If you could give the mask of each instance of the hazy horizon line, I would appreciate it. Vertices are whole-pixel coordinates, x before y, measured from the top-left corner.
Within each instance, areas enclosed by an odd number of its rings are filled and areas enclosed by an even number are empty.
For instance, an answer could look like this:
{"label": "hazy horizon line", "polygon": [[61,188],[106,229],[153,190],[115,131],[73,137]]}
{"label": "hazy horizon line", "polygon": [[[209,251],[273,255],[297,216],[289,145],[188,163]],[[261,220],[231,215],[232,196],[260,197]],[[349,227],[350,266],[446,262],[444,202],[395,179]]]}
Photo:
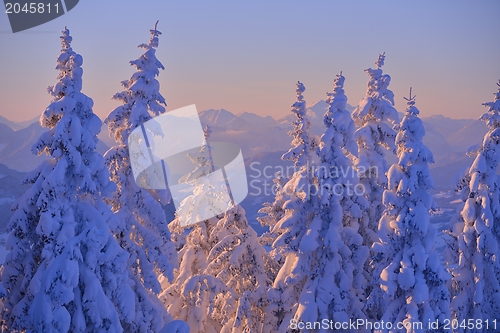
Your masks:
{"label": "hazy horizon line", "polygon": [[[292,114],[293,113],[277,118],[270,114],[262,115],[252,112],[248,111],[244,111],[237,113],[235,113],[225,108],[208,108],[198,112],[200,113],[213,110],[218,111],[224,110],[236,116],[240,116],[245,113],[252,114],[262,118],[270,117],[276,121],[282,120],[284,118]],[[26,118],[22,120],[13,120],[6,116],[7,115],[0,114],[0,116],[10,122],[17,124],[34,121],[41,116],[37,116],[30,118]],[[454,120],[479,120],[479,118],[454,118],[438,113],[425,116],[420,116],[421,120],[422,119],[430,118],[436,116],[442,116],[442,117]],[[313,103],[306,103],[306,109],[310,109],[316,105],[321,102],[326,102],[325,100],[321,99]],[[347,103],[347,105],[354,109],[356,106]],[[97,114],[103,122],[104,118],[100,116],[95,111],[94,114]],[[404,111],[397,110],[399,114],[404,114]],[[168,112],[172,111],[178,108],[173,108],[175,109],[165,111]]]}

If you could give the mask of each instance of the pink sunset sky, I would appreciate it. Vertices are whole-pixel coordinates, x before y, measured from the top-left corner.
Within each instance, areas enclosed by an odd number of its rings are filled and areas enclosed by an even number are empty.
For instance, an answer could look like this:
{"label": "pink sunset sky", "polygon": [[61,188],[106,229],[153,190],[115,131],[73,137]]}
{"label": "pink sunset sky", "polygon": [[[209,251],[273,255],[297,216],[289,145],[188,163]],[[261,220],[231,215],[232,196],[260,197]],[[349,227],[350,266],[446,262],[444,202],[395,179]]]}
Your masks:
{"label": "pink sunset sky", "polygon": [[396,96],[396,108],[402,112],[405,107],[404,99],[411,85],[417,96],[417,104],[423,116],[441,114],[453,118],[478,118],[486,109],[480,104],[492,100],[500,74],[498,32],[499,1],[395,1],[343,1],[211,1],[166,1],[82,0],[72,11],[46,24],[15,34],[11,32],[6,13],[0,12],[0,115],[15,121],[23,121],[39,116],[50,102],[46,87],[56,82],[55,61],[60,49],[60,31],[67,25],[73,37],[73,49],[84,57],[84,92],[95,101],[94,112],[103,118],[119,104],[110,97],[121,89],[120,81],[128,79],[134,71],[127,63],[142,54],[135,46],[149,40],[148,30],[159,20],[158,29],[163,32],[157,55],[166,68],[160,75],[161,91],[167,100],[169,110],[195,103],[199,111],[211,108],[224,108],[236,114],[246,111],[278,118],[286,116],[295,97],[295,84],[298,79],[306,85],[305,97],[309,105],[325,98],[325,92],[330,91],[335,74],[342,70],[346,78],[345,90],[351,105],[355,106],[366,92],[367,75],[362,70],[373,66],[378,54],[386,51],[384,72],[392,76],[391,87]]}

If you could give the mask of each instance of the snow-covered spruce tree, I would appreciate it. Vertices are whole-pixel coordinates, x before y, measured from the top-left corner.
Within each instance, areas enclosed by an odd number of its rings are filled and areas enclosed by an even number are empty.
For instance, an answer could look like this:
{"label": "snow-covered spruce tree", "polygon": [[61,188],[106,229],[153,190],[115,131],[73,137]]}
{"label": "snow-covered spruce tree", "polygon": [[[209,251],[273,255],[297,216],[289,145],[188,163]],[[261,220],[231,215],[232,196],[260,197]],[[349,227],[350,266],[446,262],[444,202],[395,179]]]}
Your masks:
{"label": "snow-covered spruce tree", "polygon": [[[493,102],[482,104],[489,108],[487,113],[483,114],[480,120],[485,121],[488,129],[482,143],[470,149],[470,153],[477,155],[465,178],[467,182],[463,188],[462,193],[465,203],[460,215],[461,219],[454,227],[452,234],[457,240],[457,261],[450,269],[453,276],[452,281],[452,301],[451,305],[452,319],[457,319],[460,323],[464,318],[469,319],[480,320],[484,324],[487,319],[490,323],[488,331],[484,325],[484,332],[490,332],[499,331],[490,325],[493,319],[499,319],[500,307],[500,263],[499,259],[500,227],[500,202],[499,195],[500,189],[497,171],[500,160],[500,81],[498,82],[499,91],[495,93],[495,98]],[[456,332],[466,332],[462,326]]]}
{"label": "snow-covered spruce tree", "polygon": [[[269,271],[268,267],[271,262],[266,252],[258,241],[256,232],[250,227],[246,219],[244,210],[238,206],[230,209],[222,215],[196,223],[199,217],[195,208],[201,200],[205,200],[198,207],[205,209],[216,208],[213,213],[227,209],[227,204],[232,202],[223,189],[219,189],[211,183],[204,180],[214,169],[210,146],[208,141],[210,130],[207,126],[205,130],[205,142],[199,152],[187,154],[196,167],[193,171],[180,178],[180,182],[190,183],[194,188],[193,194],[184,200],[177,211],[177,218],[171,223],[176,225],[178,233],[183,225],[195,223],[186,239],[186,243],[179,252],[180,268],[173,283],[165,285],[165,289],[161,296],[170,313],[175,317],[187,321],[193,332],[262,332],[262,326],[266,305],[265,293],[270,284]],[[222,203],[226,203],[225,207],[217,207]]]}
{"label": "snow-covered spruce tree", "polygon": [[367,204],[359,188],[355,188],[358,180],[357,175],[353,170],[352,159],[357,153],[357,145],[353,139],[354,125],[349,112],[345,110],[347,101],[343,88],[345,78],[340,73],[334,81],[333,93],[327,93],[328,108],[324,117],[326,132],[322,135],[318,153],[321,163],[317,169],[320,201],[320,215],[313,220],[309,233],[301,242],[299,250],[313,251],[311,271],[300,298],[295,320],[307,322],[319,322],[325,318],[342,323],[365,318],[362,311],[365,300],[364,291],[366,284],[363,267],[370,250],[362,245],[363,239],[359,232],[359,220],[362,216],[362,209],[366,209]]}
{"label": "snow-covered spruce tree", "polygon": [[[195,169],[180,178],[178,182],[183,183],[190,184],[197,188],[194,189],[190,199],[194,199],[195,192],[206,191],[212,194],[207,197],[217,197],[215,190],[210,184],[206,184],[202,181],[196,181],[200,177],[207,176],[215,169],[211,153],[210,152],[211,148],[208,141],[211,133],[211,128],[207,125],[203,130],[204,134],[204,140],[201,144],[201,148],[199,152],[186,154],[187,156],[195,166]],[[194,200],[184,200],[178,208],[176,217],[169,225],[169,229],[171,233],[171,237],[175,244],[179,260],[182,256],[181,251],[186,244],[186,240],[192,228],[197,228],[189,225],[197,222],[196,217],[190,212],[191,208],[188,203],[192,204]],[[210,231],[213,227],[213,219],[205,221],[206,226]],[[204,234],[208,235],[211,233],[205,231]],[[170,285],[167,281],[164,285]],[[180,214],[184,218],[179,218]],[[208,246],[207,255],[210,248]],[[229,201],[230,199],[223,198]]]}
{"label": "snow-covered spruce tree", "polygon": [[[394,141],[396,134],[390,125],[398,122],[398,115],[394,105],[394,94],[388,88],[391,78],[388,74],[383,74],[382,68],[385,58],[385,53],[379,55],[376,63],[376,69],[369,68],[365,70],[369,77],[368,86],[366,94],[352,114],[353,119],[358,128],[354,134],[359,148],[357,167],[361,180],[366,192],[366,197],[369,202],[368,212],[364,214],[360,229],[366,246],[371,247],[372,243],[378,240],[377,234],[378,222],[384,209],[381,202],[382,194],[387,184],[386,174],[388,167],[385,158],[385,150],[395,152]],[[370,261],[367,261],[367,271],[371,272]]]}
{"label": "snow-covered spruce tree", "polygon": [[227,192],[227,188],[225,184],[221,185],[215,185],[207,176],[215,170],[214,163],[211,152],[212,148],[209,143],[208,139],[211,133],[209,126],[206,126],[204,130],[204,142],[199,152],[187,154],[190,160],[195,165],[195,169],[179,179],[179,183],[189,183],[192,187],[192,194],[184,199],[180,204],[176,212],[178,217],[176,222],[180,223],[180,227],[193,224],[203,219],[207,214],[213,216],[221,215],[231,203],[231,199]]}
{"label": "snow-covered spruce tree", "polygon": [[179,253],[180,266],[172,283],[165,283],[165,289],[160,296],[170,314],[175,318],[186,321],[189,325],[192,333],[219,333],[228,320],[236,316],[236,294],[232,289],[227,287],[225,282],[218,278],[204,273],[207,266],[207,258],[212,247],[213,242],[210,237],[217,219],[215,218],[196,223],[186,238],[186,243]]}
{"label": "snow-covered spruce tree", "polygon": [[[280,233],[280,231],[277,227],[277,223],[283,218],[285,214],[284,203],[287,201],[288,197],[284,191],[283,188],[286,183],[286,179],[282,176],[279,170],[273,180],[273,190],[275,194],[275,198],[274,202],[265,202],[262,207],[258,212],[266,215],[256,218],[263,227],[267,227],[270,229],[259,236],[259,241],[265,246],[271,246],[272,244]],[[284,248],[272,248],[269,254],[276,264],[276,268],[281,267],[284,262],[283,252]]]}
{"label": "snow-covered spruce tree", "polygon": [[166,101],[159,91],[159,83],[156,78],[163,66],[155,55],[160,33],[155,27],[150,32],[151,36],[149,43],[138,46],[146,51],[136,60],[129,63],[137,69],[130,79],[121,82],[125,90],[114,95],[113,98],[123,103],[109,114],[105,121],[117,144],[105,154],[106,163],[110,172],[111,178],[117,185],[117,190],[107,199],[118,218],[117,224],[113,225],[112,229],[122,248],[130,253],[128,264],[129,278],[134,281],[135,298],[132,303],[135,307],[132,324],[125,330],[136,332],[157,332],[169,318],[163,306],[156,295],[162,291],[158,278],[164,276],[173,279],[173,270],[177,265],[177,259],[173,242],[171,242],[166,216],[158,199],[158,193],[148,191],[138,186],[132,172],[128,146],[128,137],[133,130],[151,118],[165,112]]}
{"label": "snow-covered spruce tree", "polygon": [[126,270],[128,255],[116,242],[107,224],[116,224],[114,213],[103,203],[101,196],[113,191],[114,187],[109,181],[109,174],[105,166],[103,157],[96,152],[97,135],[101,127],[101,120],[92,112],[93,100],[82,93],[82,56],[72,51],[70,31],[66,28],[61,35],[62,49],[57,61],[58,82],[47,90],[54,99],[40,117],[40,124],[48,129],[33,146],[33,152],[40,154],[45,153],[52,157],[28,175],[28,182],[34,184],[16,203],[16,211],[9,224],[8,255],[2,272],[1,281],[6,290],[2,319],[2,332],[123,332],[122,325],[130,324],[135,320],[133,298],[137,297],[132,289]]}
{"label": "snow-covered spruce tree", "polygon": [[287,332],[287,329],[295,315],[299,304],[299,299],[312,268],[316,263],[313,259],[313,253],[315,249],[312,244],[316,244],[316,240],[322,222],[318,216],[317,189],[317,183],[314,175],[313,156],[317,146],[317,142],[309,133],[310,124],[306,116],[306,104],[302,94],[305,90],[304,84],[298,82],[296,88],[296,102],[292,105],[291,110],[296,116],[296,120],[292,124],[294,129],[289,133],[292,137],[292,148],[281,158],[292,160],[295,167],[295,171],[290,180],[284,185],[283,190],[289,198],[283,205],[286,214],[275,224],[278,235],[272,245],[273,251],[283,254],[285,258],[271,289],[268,294],[269,305],[264,328],[264,332]]}
{"label": "snow-covered spruce tree", "polygon": [[235,316],[230,317],[223,327],[220,333],[240,333],[267,332],[263,325],[267,307],[267,291],[271,284],[272,262],[265,250],[259,242],[255,231],[249,224],[246,218],[244,209],[239,206],[235,206],[224,214],[223,218],[218,221],[213,231],[219,240],[213,247],[208,256],[208,264],[205,273],[218,278],[225,282],[228,288],[234,291],[238,301]]}
{"label": "snow-covered spruce tree", "polygon": [[[178,255],[180,266],[175,272],[175,278],[170,284],[167,280],[163,282],[164,290],[160,296],[170,314],[175,318],[185,320],[189,325],[192,333],[219,333],[228,320],[235,317],[236,311],[236,295],[233,289],[227,287],[225,282],[218,278],[205,273],[208,263],[207,258],[214,245],[219,242],[218,233],[213,231],[220,216],[196,223],[198,215],[192,211],[192,204],[197,202],[197,197],[212,198],[216,201],[222,194],[210,183],[204,182],[203,178],[213,171],[214,167],[210,152],[209,138],[210,130],[208,126],[204,130],[205,141],[199,152],[187,154],[196,167],[193,171],[180,178],[179,183],[189,183],[194,186],[193,194],[182,202],[176,213],[176,218],[170,225],[174,235],[180,242]],[[203,196],[199,193],[208,194],[207,196]],[[186,228],[191,228],[186,234]],[[227,198],[221,199],[227,202]]]}
{"label": "snow-covered spruce tree", "polygon": [[428,329],[421,330],[415,329],[415,323],[421,322],[424,326],[431,322],[439,321],[439,332],[443,331],[444,320],[449,318],[450,295],[445,285],[450,276],[442,267],[434,250],[434,246],[437,232],[430,222],[430,212],[434,207],[433,198],[429,192],[433,187],[433,181],[431,177],[428,164],[434,162],[432,152],[421,142],[426,132],[422,122],[418,117],[419,111],[415,106],[415,97],[411,95],[411,90],[405,115],[399,126],[396,139],[398,162],[392,165],[388,172],[388,187],[383,194],[384,213],[379,223],[379,236],[381,241],[373,244],[373,249],[381,258],[378,264],[382,266],[382,270],[375,267],[374,272],[382,272],[377,276],[366,306],[366,312],[372,319],[395,323],[402,322],[410,328],[392,332],[429,332]]}

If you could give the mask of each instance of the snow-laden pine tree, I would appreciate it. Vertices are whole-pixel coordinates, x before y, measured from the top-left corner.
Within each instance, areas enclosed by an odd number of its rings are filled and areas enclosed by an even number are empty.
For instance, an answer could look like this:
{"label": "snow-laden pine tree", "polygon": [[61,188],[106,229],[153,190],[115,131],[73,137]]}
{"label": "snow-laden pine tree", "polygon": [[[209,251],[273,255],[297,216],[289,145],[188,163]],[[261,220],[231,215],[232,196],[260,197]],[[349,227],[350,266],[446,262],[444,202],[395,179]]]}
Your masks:
{"label": "snow-laden pine tree", "polygon": [[35,170],[28,175],[27,181],[33,185],[15,204],[16,211],[9,224],[8,255],[2,272],[1,281],[6,290],[2,317],[2,332],[124,332],[122,325],[132,324],[135,319],[134,297],[138,297],[127,274],[128,253],[121,248],[111,233],[109,224],[116,224],[116,218],[101,197],[114,190],[102,156],[96,152],[97,135],[101,128],[101,121],[92,111],[93,101],[82,92],[83,57],[72,50],[70,31],[66,28],[61,35],[62,49],[57,61],[58,83],[47,89],[53,100],[40,117],[40,124],[48,129],[33,146],[33,153],[50,155],[51,159],[45,161]]}
{"label": "snow-laden pine tree", "polygon": [[[306,88],[301,82],[297,82],[296,87],[296,100],[291,107],[291,112],[295,114],[296,118],[292,123],[293,130],[288,133],[292,138],[291,147],[282,157],[283,160],[292,160],[296,169],[311,171],[313,167],[313,155],[317,146],[316,138],[309,133],[311,124],[307,116],[306,105],[303,95]],[[311,175],[306,175],[310,178]]]}
{"label": "snow-laden pine tree", "polygon": [[[165,283],[165,289],[161,296],[169,312],[176,318],[184,320],[190,325],[192,332],[224,332],[228,333],[247,332],[262,332],[262,324],[266,308],[265,295],[270,283],[269,274],[271,262],[265,250],[258,241],[257,235],[246,219],[244,209],[236,205],[222,215],[194,224],[186,239],[186,243],[179,252],[180,267],[172,284]],[[205,141],[199,152],[187,154],[196,167],[193,171],[180,178],[180,182],[190,183],[194,188],[193,193],[182,202],[177,212],[177,218],[172,223],[179,234],[183,231],[181,227],[188,222],[188,226],[199,219],[197,212],[189,207],[196,206],[201,196],[205,202],[199,207],[214,207],[228,199],[224,191],[211,183],[202,180],[215,170],[208,139],[211,130],[206,126],[205,132]],[[215,210],[220,211],[220,207]]]}
{"label": "snow-laden pine tree", "polygon": [[[359,220],[362,216],[362,209],[366,208],[367,204],[358,185],[357,173],[354,171],[352,161],[357,154],[357,145],[353,139],[354,124],[349,113],[345,110],[347,101],[343,88],[345,78],[339,74],[334,82],[333,92],[327,94],[328,108],[324,117],[326,129],[317,151],[321,163],[316,170],[319,202],[313,201],[308,207],[314,215],[294,255],[307,258],[307,266],[294,266],[288,279],[302,275],[305,279],[302,289],[297,291],[300,295],[296,302],[297,306],[293,316],[294,322],[321,322],[323,318],[342,323],[365,318],[362,310],[364,303],[364,289],[366,285],[363,268],[369,252],[368,248],[362,244],[363,239],[359,232]],[[276,331],[286,332],[286,326],[291,325],[288,319],[285,324]],[[285,255],[287,261],[291,254]],[[289,290],[283,292],[291,294]]]}
{"label": "snow-laden pine tree", "polygon": [[125,90],[114,95],[113,98],[123,103],[109,114],[105,121],[117,144],[105,154],[106,163],[110,172],[111,180],[117,184],[117,190],[107,199],[118,219],[112,229],[122,248],[130,254],[128,265],[129,278],[134,281],[133,287],[135,292],[133,320],[127,331],[140,332],[157,332],[169,318],[157,296],[162,290],[158,279],[163,276],[173,279],[173,270],[177,265],[177,259],[173,242],[171,240],[165,213],[158,199],[158,193],[148,191],[137,185],[132,172],[128,146],[129,136],[133,130],[149,120],[165,111],[166,102],[159,90],[159,83],[156,78],[164,67],[155,55],[161,33],[155,28],[150,31],[151,37],[148,44],[138,45],[145,51],[138,59],[130,62],[137,70],[129,79],[121,82]]}
{"label": "snow-laden pine tree", "polygon": [[256,232],[248,223],[244,209],[238,205],[224,213],[223,218],[218,221],[212,233],[218,240],[211,250],[207,258],[208,264],[205,273],[218,278],[225,282],[226,286],[234,291],[237,301],[236,313],[225,324],[220,333],[253,333],[266,332],[263,325],[267,307],[267,291],[271,284],[272,263],[263,246],[259,243]]}
{"label": "snow-laden pine tree", "polygon": [[[278,223],[285,215],[284,203],[287,201],[288,197],[283,189],[284,185],[286,184],[286,180],[282,175],[280,171],[278,171],[275,176],[276,176],[273,180],[273,190],[275,194],[275,200],[272,202],[265,202],[262,207],[258,212],[266,215],[256,218],[263,227],[267,227],[270,229],[259,236],[259,241],[265,246],[271,246],[276,239],[280,232],[277,226]],[[279,268],[284,262],[283,252],[284,248],[280,247],[278,248],[271,248],[269,254],[276,264],[276,268]]]}
{"label": "snow-laden pine tree", "polygon": [[[187,200],[183,200],[176,211],[176,218],[168,226],[178,254],[178,258],[182,258],[181,251],[186,244],[186,240],[192,228],[196,228],[195,224],[190,230],[189,225],[198,222],[196,214],[192,214],[191,207],[196,197],[196,193],[208,193],[208,197],[221,197],[222,199],[230,201],[229,196],[219,193],[222,191],[217,191],[212,184],[203,182],[202,179],[198,180],[199,178],[208,176],[215,168],[211,152],[211,147],[208,140],[211,133],[211,128],[207,125],[203,130],[204,136],[204,140],[199,151],[187,153],[187,156],[194,165],[194,169],[181,177],[178,181],[180,183],[191,184],[192,194],[187,197]],[[215,219],[204,220],[207,230],[212,230]],[[210,232],[203,231],[204,234],[209,235]],[[183,218],[178,218],[180,214]],[[167,281],[165,285],[170,285]],[[208,247],[208,252],[211,247]]]}
{"label": "snow-laden pine tree", "polygon": [[316,139],[309,134],[310,123],[306,115],[306,103],[303,97],[304,85],[298,81],[296,88],[296,100],[290,109],[296,116],[296,120],[292,124],[294,129],[288,133],[292,136],[292,148],[281,158],[292,160],[296,169],[288,182],[282,187],[289,199],[283,204],[285,215],[278,221],[275,228],[277,236],[272,245],[273,250],[283,255],[284,261],[268,294],[268,298],[270,303],[265,322],[265,332],[286,332],[299,306],[299,299],[313,266],[314,268],[313,254],[321,225],[321,220],[318,216],[317,185],[314,169],[313,158],[317,145]]}
{"label": "snow-laden pine tree", "polygon": [[[175,278],[170,284],[167,280],[163,282],[164,290],[160,296],[170,314],[175,318],[185,320],[189,325],[192,333],[219,333],[228,320],[236,316],[236,294],[233,289],[227,287],[225,281],[205,273],[208,263],[208,256],[213,247],[219,241],[218,234],[214,231],[217,221],[223,216],[217,216],[197,223],[197,216],[191,209],[191,204],[196,202],[198,197],[203,197],[200,193],[209,194],[208,197],[216,198],[224,195],[209,182],[204,182],[203,178],[209,175],[214,169],[214,165],[210,152],[211,148],[209,144],[210,129],[207,125],[204,131],[205,141],[198,152],[187,154],[195,166],[194,170],[180,178],[178,182],[191,184],[194,188],[193,193],[178,207],[176,219],[170,225],[174,235],[179,241],[178,259],[180,264],[179,268],[175,273]],[[186,226],[191,229],[186,233]]]}
{"label": "snow-laden pine tree", "polygon": [[[389,75],[383,73],[382,68],[385,58],[385,53],[379,55],[376,63],[376,69],[369,68],[365,70],[369,77],[366,95],[360,102],[352,114],[353,120],[358,128],[354,134],[359,148],[357,167],[361,180],[366,192],[366,197],[370,205],[361,222],[361,232],[366,246],[371,247],[372,243],[378,240],[377,233],[378,222],[384,209],[381,202],[382,194],[387,185],[387,179],[386,174],[388,167],[385,157],[385,151],[395,151],[394,142],[396,134],[392,128],[392,124],[398,122],[398,115],[394,105],[394,93],[388,89],[391,79]],[[368,264],[366,270],[371,271]]]}
{"label": "snow-laden pine tree", "polygon": [[192,194],[186,197],[180,204],[176,211],[177,217],[177,221],[181,227],[192,224],[204,219],[208,216],[214,216],[221,215],[232,203],[227,188],[226,183],[215,177],[209,178],[210,174],[215,170],[214,162],[212,156],[212,148],[209,143],[208,139],[211,133],[209,126],[206,126],[204,130],[204,140],[203,144],[198,152],[188,153],[188,157],[195,166],[194,170],[183,176],[179,179],[179,183],[185,183],[191,185]]}
{"label": "snow-laden pine tree", "polygon": [[[446,285],[449,275],[443,268],[434,249],[437,231],[430,222],[430,211],[434,209],[433,199],[429,191],[434,188],[428,165],[434,162],[432,152],[421,142],[426,132],[422,122],[418,117],[419,111],[415,106],[415,98],[410,91],[405,116],[399,125],[396,140],[398,162],[392,165],[388,172],[388,187],[383,194],[384,213],[379,223],[379,233],[380,241],[373,244],[374,251],[379,258],[378,265],[374,268],[375,284],[367,301],[366,312],[371,319],[394,323],[402,321],[408,329],[394,330],[390,332],[429,332],[428,323],[439,320],[439,332],[443,331],[444,320],[449,318],[450,297]],[[416,328],[419,322],[424,324],[424,329]]]}
{"label": "snow-laden pine tree", "polygon": [[367,204],[358,185],[357,173],[354,171],[352,161],[357,154],[357,145],[353,139],[354,124],[349,113],[346,109],[347,98],[343,89],[345,78],[340,73],[335,80],[332,93],[327,93],[327,101],[328,107],[324,117],[326,132],[322,135],[318,153],[321,163],[317,170],[320,206],[320,215],[314,219],[307,236],[302,240],[299,250],[313,251],[310,273],[299,300],[299,306],[294,320],[308,322],[320,322],[323,318],[342,323],[365,318],[362,311],[365,300],[364,291],[366,284],[363,268],[369,254],[369,249],[363,245],[363,239],[359,232],[359,220],[362,216],[362,210],[367,209]]}
{"label": "snow-laden pine tree", "polygon": [[[237,300],[236,293],[219,278],[205,273],[208,264],[207,259],[214,242],[212,239],[213,231],[217,219],[213,218],[195,224],[187,236],[185,244],[179,252],[180,268],[176,271],[175,278],[172,283],[164,282],[165,289],[160,296],[168,311],[174,318],[183,320],[188,323],[192,333],[219,333],[230,318],[234,318],[236,314]],[[180,223],[175,220],[171,223],[176,223],[180,228]]]}
{"label": "snow-laden pine tree", "polygon": [[[456,319],[460,323],[465,318],[484,323],[488,320],[490,324],[488,331],[484,325],[484,332],[497,332],[491,324],[492,320],[499,319],[500,307],[500,262],[499,258],[500,228],[500,185],[497,172],[500,161],[500,81],[498,82],[499,91],[495,93],[494,101],[482,104],[488,107],[488,112],[482,115],[480,119],[486,123],[488,130],[482,143],[470,149],[469,153],[476,156],[474,161],[464,178],[465,183],[462,189],[462,196],[465,202],[458,221],[450,234],[456,238],[456,262],[451,263],[450,270],[452,274],[452,300],[451,305],[452,319]],[[461,325],[456,332],[468,332]]]}

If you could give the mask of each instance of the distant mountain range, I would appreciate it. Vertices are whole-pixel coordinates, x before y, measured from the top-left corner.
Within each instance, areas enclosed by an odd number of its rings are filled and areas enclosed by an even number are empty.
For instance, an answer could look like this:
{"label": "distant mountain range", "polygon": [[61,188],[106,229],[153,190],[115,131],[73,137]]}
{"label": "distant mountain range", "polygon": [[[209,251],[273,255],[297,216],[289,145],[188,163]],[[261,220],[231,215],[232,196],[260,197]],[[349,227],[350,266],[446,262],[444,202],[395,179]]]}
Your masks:
{"label": "distant mountain range", "polygon": [[12,129],[16,131],[22,129],[23,129],[36,122],[38,122],[39,118],[40,117],[36,117],[32,119],[20,122],[15,122],[8,119],[2,116],[0,116],[0,123],[4,124],[8,126]]}
{"label": "distant mountain range", "polygon": [[[269,116],[264,117],[251,113],[234,114],[224,109],[215,110],[211,109],[199,113],[203,125],[209,125],[212,130],[211,140],[232,142],[240,146],[245,160],[250,183],[252,174],[258,173],[254,169],[262,169],[267,166],[269,171],[276,171],[278,166],[285,167],[291,164],[287,161],[281,161],[280,156],[290,147],[291,137],[287,134],[291,129],[291,124],[295,116],[290,114],[280,119],[275,119]],[[451,189],[456,175],[470,165],[472,161],[465,153],[470,146],[481,142],[486,131],[486,126],[482,122],[471,119],[452,119],[439,115],[422,118],[426,131],[424,142],[433,152],[436,162],[431,168],[437,190],[444,191]],[[40,127],[37,119],[20,123],[13,122],[0,116],[0,163],[13,170],[24,172],[32,170],[46,157],[42,156],[36,157],[31,151],[32,145],[45,129]],[[327,104],[322,100],[307,107],[307,112],[312,125],[311,130],[312,134],[319,136],[324,132],[323,117]],[[265,197],[262,192],[262,196],[249,196],[243,203],[250,221],[255,223],[254,218],[263,201],[271,200],[271,196]],[[114,140],[109,137],[107,127],[103,125],[99,138],[98,152],[104,153],[110,146],[115,144]],[[388,154],[388,160],[392,162],[396,159]],[[353,107],[349,105],[347,110],[352,111]]]}
{"label": "distant mountain range", "polygon": [[[290,146],[291,137],[287,134],[291,129],[291,123],[294,119],[294,115],[290,114],[277,120],[269,116],[264,117],[248,112],[236,115],[225,109],[211,109],[200,112],[200,118],[203,124],[211,126],[212,132],[211,141],[228,141],[240,145],[245,158],[252,158],[261,154],[286,151]],[[432,168],[440,168],[450,164],[455,165],[469,163],[465,153],[470,146],[481,142],[486,130],[484,123],[471,119],[452,119],[439,115],[422,118],[426,131],[424,142],[434,154],[436,163]],[[19,171],[30,171],[38,165],[44,156],[36,157],[31,151],[32,145],[44,130],[38,124],[38,119],[17,123],[0,116],[0,163],[4,164],[11,169]],[[312,125],[311,133],[320,137],[324,130],[323,117],[327,104],[322,100],[308,107],[308,115]],[[107,126],[103,125],[99,138],[101,141],[98,147],[99,152],[103,153],[116,142],[108,136]],[[355,108],[348,105],[349,112]]]}

